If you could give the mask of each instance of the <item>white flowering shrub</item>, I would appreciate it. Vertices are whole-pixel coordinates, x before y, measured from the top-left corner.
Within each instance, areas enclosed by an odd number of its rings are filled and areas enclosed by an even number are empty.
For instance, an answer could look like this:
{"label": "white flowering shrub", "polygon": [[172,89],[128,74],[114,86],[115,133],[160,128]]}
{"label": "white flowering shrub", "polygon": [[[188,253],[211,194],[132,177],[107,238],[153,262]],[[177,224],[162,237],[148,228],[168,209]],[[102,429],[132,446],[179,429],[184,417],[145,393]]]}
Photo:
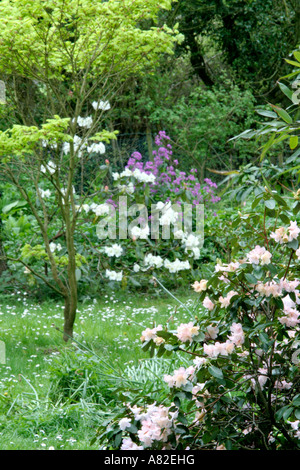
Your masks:
{"label": "white flowering shrub", "polygon": [[[102,246],[100,250],[103,255],[101,263],[105,268],[105,276],[108,281],[120,281],[123,286],[130,285],[143,287],[149,283],[154,273],[168,281],[176,283],[179,277],[183,279],[191,276],[195,262],[200,259],[204,230],[204,216],[215,216],[213,208],[220,198],[215,195],[217,185],[207,178],[201,185],[196,175],[197,170],[193,169],[187,174],[179,170],[179,162],[174,158],[169,138],[162,130],[155,139],[157,149],[153,153],[153,161],[143,161],[142,155],[134,151],[122,172],[111,171],[113,186],[107,193],[107,202],[111,208],[110,216],[86,204],[82,207],[86,212],[91,211],[100,216],[105,214],[107,217],[96,219],[99,242]],[[116,224],[117,229],[111,232],[112,236],[108,236],[108,231],[101,231],[99,227],[103,225]],[[125,215],[127,226],[122,226]]]}
{"label": "white flowering shrub", "polygon": [[[71,120],[75,133],[72,137],[65,133],[42,139],[36,135],[37,145],[41,147],[42,157],[36,161],[34,187],[27,198],[36,208],[36,217],[47,225],[47,244],[32,219],[30,209],[26,201],[20,200],[7,204],[3,215],[4,227],[16,219],[20,212],[24,221],[24,231],[19,228],[16,234],[10,228],[7,245],[9,256],[11,243],[13,254],[20,253],[21,283],[37,286],[45,280],[52,286],[51,274],[54,268],[57,282],[62,278],[69,261],[61,213],[68,207],[72,212],[76,229],[74,233],[74,243],[76,254],[76,275],[79,291],[84,292],[88,286],[90,292],[109,282],[114,289],[116,285],[142,287],[148,286],[154,272],[172,284],[177,284],[179,278],[191,278],[195,263],[200,259],[203,240],[203,229],[197,232],[196,221],[198,216],[201,226],[204,216],[212,214],[213,208],[220,199],[214,194],[218,186],[208,179],[201,185],[193,168],[189,174],[180,171],[178,162],[173,156],[169,138],[163,131],[156,138],[157,149],[154,153],[153,161],[142,161],[142,156],[136,152],[130,157],[124,171],[114,172],[105,156],[105,143],[116,136],[105,131],[88,138],[86,132],[95,129],[97,121],[96,111],[109,109],[109,102],[91,102],[94,115],[80,116]],[[71,187],[65,172],[72,150],[79,162]],[[92,166],[93,180],[85,181],[86,172],[81,169]],[[8,186],[6,191],[10,199],[12,186]],[[62,156],[62,163],[58,164],[58,154]],[[188,206],[190,211],[184,220]],[[125,224],[123,219],[125,209]]]}
{"label": "white flowering shrub", "polygon": [[[140,333],[142,348],[158,358],[177,356],[182,359],[182,365],[163,377],[169,391],[161,403],[151,401],[151,396],[137,396],[133,403],[125,403],[123,409],[98,436],[101,445],[109,449],[135,450],[166,449],[271,450],[300,449],[300,252],[299,245],[300,224],[297,218],[300,207],[299,198],[283,198],[275,192],[265,191],[256,197],[248,214],[238,214],[234,222],[235,228],[239,233],[239,243],[232,247],[233,259],[228,263],[218,262],[212,275],[207,279],[195,279],[191,287],[197,298],[195,310],[189,310],[191,320],[172,329],[167,325],[150,326]],[[255,230],[249,232],[248,227],[255,224]]]}

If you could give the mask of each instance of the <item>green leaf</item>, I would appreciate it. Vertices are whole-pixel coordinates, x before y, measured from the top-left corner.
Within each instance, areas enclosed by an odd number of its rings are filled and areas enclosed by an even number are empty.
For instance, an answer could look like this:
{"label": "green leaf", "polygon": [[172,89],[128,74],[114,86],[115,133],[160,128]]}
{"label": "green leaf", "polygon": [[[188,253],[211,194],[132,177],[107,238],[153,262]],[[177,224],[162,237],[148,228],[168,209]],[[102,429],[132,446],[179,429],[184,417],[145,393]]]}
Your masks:
{"label": "green leaf", "polygon": [[298,136],[291,136],[290,138],[289,145],[292,150],[294,150],[298,145]]}
{"label": "green leaf", "polygon": [[300,202],[297,202],[293,208],[293,214],[296,215],[300,210]]}
{"label": "green leaf", "polygon": [[300,63],[298,62],[287,59],[284,60],[291,65],[293,65],[299,68],[300,68]]}
{"label": "green leaf", "polygon": [[75,276],[77,281],[79,281],[81,278],[81,271],[78,267],[75,272]]}
{"label": "green leaf", "polygon": [[290,223],[290,219],[286,214],[282,213],[280,215],[279,213],[279,218],[281,219],[283,223],[288,224]]}
{"label": "green leaf", "polygon": [[293,411],[293,408],[292,407],[288,407],[284,412],[282,416],[283,419],[286,420],[287,420]]}
{"label": "green leaf", "polygon": [[136,426],[133,424],[131,424],[130,427],[129,426],[126,430],[130,433],[136,434],[138,430]]}
{"label": "green leaf", "polygon": [[[283,109],[277,106],[273,105],[272,106],[273,108],[277,113],[286,123],[291,124],[293,123],[293,120],[291,116]],[[299,66],[300,68],[300,63]]]}
{"label": "green leaf", "polygon": [[24,206],[28,203],[25,201],[16,201],[3,207],[2,211],[3,213],[7,213],[11,211],[14,208],[19,208]]}
{"label": "green leaf", "polygon": [[278,83],[278,84],[282,92],[291,100],[292,100],[293,91],[291,90],[285,85],[279,82]]}
{"label": "green leaf", "polygon": [[257,278],[253,275],[250,273],[245,273],[245,277],[249,284],[255,284],[253,285],[257,284]]}
{"label": "green leaf", "polygon": [[294,152],[286,161],[286,163],[290,163],[297,159],[297,158],[300,154],[300,148]]}
{"label": "green leaf", "polygon": [[300,61],[300,52],[298,51],[294,51],[293,54],[295,58],[299,63]]}
{"label": "green leaf", "polygon": [[288,247],[293,249],[296,250],[298,249],[299,244],[297,239],[295,239],[287,243],[287,245]]}
{"label": "green leaf", "polygon": [[274,209],[276,205],[276,201],[273,199],[269,199],[265,201],[265,206],[269,209],[273,210]]}
{"label": "green leaf", "polygon": [[259,203],[260,203],[262,199],[262,195],[260,195],[256,197],[253,202],[251,208],[252,206],[252,209],[256,208]]}
{"label": "green leaf", "polygon": [[265,117],[276,118],[277,118],[277,114],[275,112],[268,110],[266,110],[256,109],[256,112],[261,115]]}
{"label": "green leaf", "polygon": [[181,425],[176,426],[175,432],[179,434],[188,434],[189,432],[189,431],[188,427],[185,426],[181,424]]}
{"label": "green leaf", "polygon": [[122,439],[122,431],[121,431],[117,433],[114,438],[114,447],[117,448],[120,446]]}
{"label": "green leaf", "polygon": [[202,342],[205,338],[205,334],[204,332],[200,332],[198,335],[193,337],[193,341],[196,342]]}
{"label": "green leaf", "polygon": [[222,370],[218,368],[215,366],[211,365],[208,369],[208,370],[213,377],[214,375],[214,377],[219,379],[223,379],[223,374]]}

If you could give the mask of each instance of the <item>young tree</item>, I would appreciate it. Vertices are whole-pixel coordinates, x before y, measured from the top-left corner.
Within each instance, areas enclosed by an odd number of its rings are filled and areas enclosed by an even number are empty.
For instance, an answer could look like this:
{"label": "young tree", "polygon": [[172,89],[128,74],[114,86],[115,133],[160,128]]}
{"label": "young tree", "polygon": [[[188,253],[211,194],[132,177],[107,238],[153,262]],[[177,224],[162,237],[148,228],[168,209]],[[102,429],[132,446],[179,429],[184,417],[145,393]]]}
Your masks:
{"label": "young tree", "polygon": [[[66,341],[72,336],[77,306],[77,267],[86,260],[76,249],[75,239],[77,230],[84,213],[81,209],[87,196],[101,197],[102,191],[84,180],[79,195],[74,193],[75,180],[78,175],[82,176],[85,163],[91,154],[102,154],[106,148],[103,143],[115,138],[115,133],[101,128],[104,113],[110,108],[109,102],[130,75],[143,73],[144,66],[154,65],[161,54],[172,53],[174,43],[179,37],[176,32],[164,26],[158,27],[155,23],[160,8],[170,9],[171,1],[115,0],[106,1],[78,0],[3,0],[0,5],[1,30],[0,35],[0,72],[6,82],[10,109],[20,123],[0,134],[0,175],[15,187],[26,202],[35,221],[33,227],[42,238],[43,244],[23,246],[22,255],[16,259],[25,265],[27,270],[44,281],[64,298],[64,337]],[[33,268],[30,261],[43,260],[50,265],[52,279]],[[65,250],[65,256],[58,256],[53,247],[53,242],[61,236]],[[94,182],[99,182],[100,171],[98,166],[94,171]],[[51,203],[44,197],[51,194]]]}

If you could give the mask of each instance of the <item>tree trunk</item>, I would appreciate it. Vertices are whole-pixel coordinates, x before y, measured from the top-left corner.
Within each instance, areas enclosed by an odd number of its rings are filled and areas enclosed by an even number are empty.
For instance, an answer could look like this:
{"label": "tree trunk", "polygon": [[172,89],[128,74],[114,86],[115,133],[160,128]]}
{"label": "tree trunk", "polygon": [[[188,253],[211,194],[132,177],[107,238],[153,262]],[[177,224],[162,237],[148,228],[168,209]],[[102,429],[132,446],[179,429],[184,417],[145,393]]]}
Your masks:
{"label": "tree trunk", "polygon": [[[0,217],[0,276],[4,271],[8,269],[8,268],[5,251],[4,250],[2,242],[2,221]],[[0,193],[0,198],[2,195],[2,193]]]}
{"label": "tree trunk", "polygon": [[148,151],[148,155],[149,155],[148,159],[152,161],[153,161],[153,150],[152,139],[152,135],[151,128],[149,122],[147,122],[146,131],[146,135]]}
{"label": "tree trunk", "polygon": [[66,343],[67,342],[72,339],[73,335],[74,322],[75,322],[77,307],[77,292],[75,298],[71,295],[69,295],[65,297],[64,315],[64,327],[63,339]]}
{"label": "tree trunk", "polygon": [[70,340],[73,336],[73,328],[76,316],[77,307],[78,301],[78,290],[76,274],[76,252],[74,244],[74,227],[73,222],[70,217],[70,214],[68,204],[66,206],[65,218],[66,228],[66,240],[68,255],[67,278],[67,290],[65,294],[64,324],[64,334],[63,338],[65,342],[66,341]]}
{"label": "tree trunk", "polygon": [[0,236],[0,277],[2,273],[8,269],[7,260],[6,262],[6,257],[2,243],[1,237],[1,233]]}
{"label": "tree trunk", "polygon": [[190,49],[190,61],[193,68],[195,72],[205,85],[209,87],[213,86],[214,83],[208,73],[204,58],[202,54],[201,49],[197,42],[195,35],[193,33],[188,35],[187,39],[186,39]]}

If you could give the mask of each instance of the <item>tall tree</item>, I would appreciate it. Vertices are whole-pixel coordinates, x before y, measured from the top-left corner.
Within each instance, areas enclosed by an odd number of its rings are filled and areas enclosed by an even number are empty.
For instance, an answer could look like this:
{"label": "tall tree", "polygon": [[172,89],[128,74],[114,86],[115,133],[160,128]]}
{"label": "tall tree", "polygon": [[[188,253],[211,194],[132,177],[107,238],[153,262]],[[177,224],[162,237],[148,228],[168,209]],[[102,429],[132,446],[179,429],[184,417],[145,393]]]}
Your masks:
{"label": "tall tree", "polygon": [[168,25],[178,22],[180,31],[185,37],[184,41],[178,48],[178,53],[188,53],[195,73],[207,86],[218,83],[220,75],[220,69],[228,67],[235,73],[239,82],[252,87],[262,93],[270,91],[274,87],[277,77],[283,73],[285,66],[283,59],[299,42],[300,20],[300,0],[266,0],[262,2],[258,0],[213,0],[209,2],[202,0],[183,0],[173,6],[172,10],[168,15]]}
{"label": "tall tree", "polygon": [[[155,64],[162,53],[171,53],[176,36],[173,30],[166,27],[157,27],[155,23],[160,8],[171,8],[171,1],[115,0],[104,1],[86,0],[3,0],[0,4],[0,74],[7,77],[8,93],[13,102],[21,124],[0,133],[0,175],[16,187],[27,204],[36,221],[37,228],[43,240],[43,246],[24,247],[23,262],[33,275],[37,276],[64,298],[64,339],[68,340],[72,336],[78,301],[76,268],[83,258],[76,251],[74,239],[82,211],[78,210],[88,195],[88,188],[81,193],[81,199],[76,199],[73,190],[75,179],[90,152],[102,152],[97,142],[114,138],[115,134],[102,128],[103,114],[109,107],[109,102],[129,75],[142,73],[145,65]],[[65,246],[66,257],[57,257],[51,247],[51,241],[55,237],[58,219]],[[51,268],[52,280],[30,267],[30,261],[39,257],[47,260]],[[49,207],[42,196],[48,188],[55,196],[55,209]],[[20,96],[20,82],[25,95]],[[28,97],[28,107],[24,103],[24,96]],[[99,169],[94,176],[99,179]]]}

